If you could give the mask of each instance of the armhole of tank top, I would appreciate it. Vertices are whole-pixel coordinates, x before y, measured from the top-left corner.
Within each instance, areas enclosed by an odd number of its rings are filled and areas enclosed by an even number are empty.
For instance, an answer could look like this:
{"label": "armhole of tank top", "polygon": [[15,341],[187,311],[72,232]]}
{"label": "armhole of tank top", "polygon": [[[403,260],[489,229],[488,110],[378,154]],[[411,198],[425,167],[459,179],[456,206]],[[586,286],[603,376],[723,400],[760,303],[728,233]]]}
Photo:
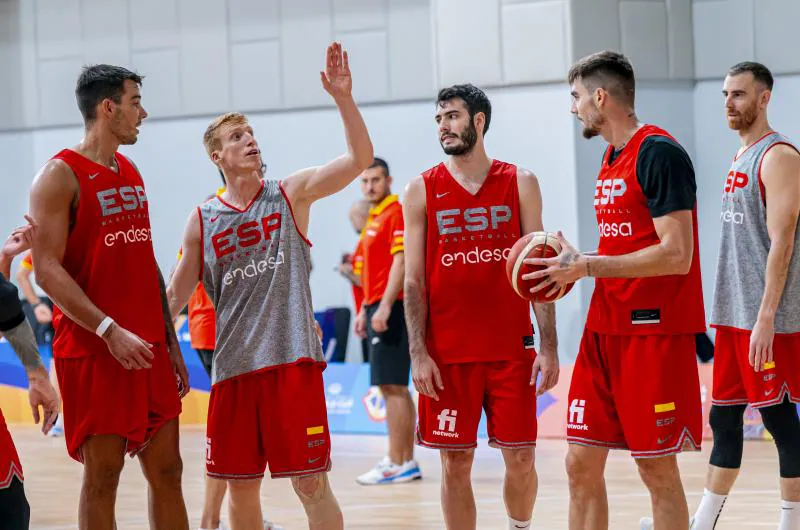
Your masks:
{"label": "armhole of tank top", "polygon": [[197,208],[198,219],[200,224],[200,269],[198,281],[203,284],[204,275],[205,259],[204,253],[205,251],[205,242],[203,220],[202,215],[201,208],[199,205]]}
{"label": "armhole of tank top", "polygon": [[789,142],[781,140],[770,145],[766,148],[764,152],[761,156],[758,164],[757,175],[758,184],[761,197],[762,203],[766,208],[766,192],[761,176],[761,170],[764,159],[769,151],[774,147],[780,145],[786,145],[790,147],[800,154],[800,149],[796,146]]}
{"label": "armhole of tank top", "polygon": [[71,235],[74,228],[78,221],[80,213],[82,195],[81,190],[81,182],[77,174],[75,169],[69,160],[74,152],[68,149],[64,149],[51,158],[54,160],[58,160],[67,166],[74,180],[76,187],[76,191],[72,201],[69,221],[70,225],[68,229],[68,237]]}
{"label": "armhole of tank top", "polygon": [[289,209],[291,217],[292,217],[293,225],[297,233],[301,238],[310,248],[314,245],[311,242],[306,236],[300,229],[297,223],[293,209],[290,201],[282,185],[282,181],[278,181],[278,187],[283,198],[286,204]]}

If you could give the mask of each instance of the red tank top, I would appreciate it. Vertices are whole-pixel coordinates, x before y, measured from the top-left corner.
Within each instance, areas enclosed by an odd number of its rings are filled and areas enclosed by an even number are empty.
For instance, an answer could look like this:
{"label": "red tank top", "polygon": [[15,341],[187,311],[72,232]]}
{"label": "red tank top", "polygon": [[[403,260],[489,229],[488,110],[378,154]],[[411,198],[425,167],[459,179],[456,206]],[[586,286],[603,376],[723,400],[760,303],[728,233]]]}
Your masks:
{"label": "red tank top", "polygon": [[[165,342],[165,325],[162,307],[157,268],[152,245],[148,204],[143,182],[138,172],[125,157],[116,153],[119,175],[71,150],[63,150],[53,157],[66,163],[76,176],[80,188],[78,206],[62,260],[63,267],[98,308],[111,317],[122,327],[134,333],[146,341],[155,344]],[[56,306],[53,321],[55,335],[53,343],[53,356],[61,358],[77,357],[108,351],[103,340],[74,322]]]}
{"label": "red tank top", "polygon": [[517,296],[507,279],[505,266],[511,247],[521,236],[516,166],[495,160],[481,189],[473,196],[456,181],[443,163],[423,173],[426,188],[427,220],[426,276],[428,304],[427,343],[430,355],[439,363],[491,362],[526,358],[535,354],[529,303]]}
{"label": "red tank top", "polygon": [[[697,214],[696,207],[692,211],[694,243],[693,259],[688,274],[645,278],[597,278],[587,318],[587,328],[599,333],[626,335],[657,334],[691,334],[705,331],[705,317],[700,269]],[[645,138],[656,135],[673,138],[665,131],[650,124],[639,129],[616,159],[610,165],[608,161],[614,147],[609,146],[604,156],[597,182],[594,202],[600,235],[598,254],[614,256],[632,253],[660,242],[647,201],[637,176],[636,167],[640,147]]]}

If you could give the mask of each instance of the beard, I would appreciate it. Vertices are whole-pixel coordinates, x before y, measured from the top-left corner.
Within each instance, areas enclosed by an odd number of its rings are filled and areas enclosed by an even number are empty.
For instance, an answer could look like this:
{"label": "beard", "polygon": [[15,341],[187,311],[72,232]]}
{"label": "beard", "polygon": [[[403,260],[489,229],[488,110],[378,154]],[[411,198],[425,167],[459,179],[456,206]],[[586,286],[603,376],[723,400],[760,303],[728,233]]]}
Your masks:
{"label": "beard", "polygon": [[756,120],[758,116],[758,111],[757,106],[754,104],[733,116],[728,116],[729,127],[733,130],[746,130],[750,128]]}
{"label": "beard", "polygon": [[468,128],[458,136],[460,143],[456,145],[445,147],[442,141],[440,139],[440,143],[446,155],[459,156],[467,154],[473,149],[477,142],[477,131],[471,119]]}
{"label": "beard", "polygon": [[594,112],[587,117],[587,121],[584,124],[582,134],[585,139],[590,139],[600,135],[600,129],[606,122],[605,118],[597,112]]}
{"label": "beard", "polygon": [[121,112],[118,110],[112,122],[112,131],[119,141],[120,145],[132,145],[136,143],[138,139],[138,134],[135,128],[133,130],[127,126]]}

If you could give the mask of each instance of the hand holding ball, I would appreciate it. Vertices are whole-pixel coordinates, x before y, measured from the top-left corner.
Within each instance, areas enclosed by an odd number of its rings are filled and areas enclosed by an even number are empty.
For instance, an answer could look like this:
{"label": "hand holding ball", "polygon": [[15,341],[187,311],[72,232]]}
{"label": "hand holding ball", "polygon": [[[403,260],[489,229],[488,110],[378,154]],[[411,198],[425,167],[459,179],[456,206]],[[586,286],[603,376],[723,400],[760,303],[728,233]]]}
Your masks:
{"label": "hand holding ball", "polygon": [[526,274],[548,268],[543,265],[532,265],[524,263],[525,258],[555,258],[563,251],[557,235],[542,231],[528,234],[517,241],[512,248],[508,257],[506,267],[507,275],[512,287],[520,297],[534,302],[545,303],[553,302],[565,296],[572,288],[575,283],[568,283],[556,292],[548,297],[549,287],[533,294],[530,290],[548,279],[544,278],[526,280],[521,277]]}

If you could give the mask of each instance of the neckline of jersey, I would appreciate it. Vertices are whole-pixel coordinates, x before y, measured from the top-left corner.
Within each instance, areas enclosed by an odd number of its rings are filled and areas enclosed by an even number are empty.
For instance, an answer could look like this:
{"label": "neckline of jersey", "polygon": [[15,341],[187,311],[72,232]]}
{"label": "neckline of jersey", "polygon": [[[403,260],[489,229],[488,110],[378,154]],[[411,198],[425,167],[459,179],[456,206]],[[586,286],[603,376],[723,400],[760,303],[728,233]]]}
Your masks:
{"label": "neckline of jersey", "polygon": [[465,195],[474,200],[479,198],[487,186],[487,184],[498,162],[496,159],[492,159],[490,167],[483,182],[475,194],[470,193],[453,175],[450,171],[446,163],[443,162],[442,165],[447,175]]}
{"label": "neckline of jersey", "polygon": [[117,166],[119,172],[115,172],[110,168],[90,159],[84,155],[70,148],[65,149],[65,150],[84,160],[106,172],[107,172],[116,177],[122,177],[122,171],[121,156],[119,152],[115,152],[114,155]]}
{"label": "neckline of jersey", "polygon": [[619,151],[612,162],[611,160],[611,154],[615,151],[614,146],[610,144],[608,145],[604,159],[604,163],[605,167],[609,168],[615,164],[623,155],[625,152],[625,148],[631,145],[637,137],[643,134],[645,130],[651,128],[650,124],[645,123],[641,125],[631,137]]}
{"label": "neckline of jersey", "polygon": [[244,209],[240,209],[224,200],[219,194],[214,197],[224,205],[238,213],[243,213],[247,212],[261,195],[265,188],[265,180],[261,179],[260,188],[254,196],[249,202]]}
{"label": "neckline of jersey", "polygon": [[745,148],[741,153],[737,153],[734,158],[734,162],[738,161],[738,159],[742,156],[750,149],[761,142],[768,137],[774,134],[777,134],[777,131],[770,131],[754,142]]}

